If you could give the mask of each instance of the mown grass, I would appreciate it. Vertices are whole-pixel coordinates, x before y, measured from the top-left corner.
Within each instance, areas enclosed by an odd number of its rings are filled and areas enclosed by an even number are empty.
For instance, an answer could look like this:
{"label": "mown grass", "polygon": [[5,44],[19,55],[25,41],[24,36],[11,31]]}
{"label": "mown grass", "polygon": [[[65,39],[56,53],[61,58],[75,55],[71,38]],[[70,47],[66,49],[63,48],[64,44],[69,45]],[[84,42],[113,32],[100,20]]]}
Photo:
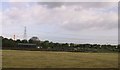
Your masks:
{"label": "mown grass", "polygon": [[117,68],[118,66],[118,54],[116,53],[89,53],[73,52],[59,52],[43,51],[28,51],[12,50],[3,50],[2,53],[2,61],[3,65],[2,63],[3,68]]}

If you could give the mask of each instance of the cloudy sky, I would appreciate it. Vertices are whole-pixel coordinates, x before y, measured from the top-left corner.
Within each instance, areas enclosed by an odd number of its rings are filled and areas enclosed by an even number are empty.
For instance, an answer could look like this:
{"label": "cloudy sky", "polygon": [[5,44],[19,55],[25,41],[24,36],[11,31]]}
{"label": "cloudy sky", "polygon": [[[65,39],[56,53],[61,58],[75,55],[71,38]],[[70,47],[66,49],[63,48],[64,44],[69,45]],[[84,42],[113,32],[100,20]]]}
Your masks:
{"label": "cloudy sky", "polygon": [[23,39],[24,31],[24,26],[28,27],[27,28],[27,39],[28,39],[33,36],[35,36],[39,37],[40,40],[47,40],[55,42],[66,42],[71,43],[69,42],[76,43],[90,43],[109,44],[117,44],[118,40],[117,38],[118,34],[118,6],[117,2],[2,2],[2,9],[0,9],[0,16],[2,16],[2,34],[4,37],[13,38],[14,33],[15,34],[17,39]]}

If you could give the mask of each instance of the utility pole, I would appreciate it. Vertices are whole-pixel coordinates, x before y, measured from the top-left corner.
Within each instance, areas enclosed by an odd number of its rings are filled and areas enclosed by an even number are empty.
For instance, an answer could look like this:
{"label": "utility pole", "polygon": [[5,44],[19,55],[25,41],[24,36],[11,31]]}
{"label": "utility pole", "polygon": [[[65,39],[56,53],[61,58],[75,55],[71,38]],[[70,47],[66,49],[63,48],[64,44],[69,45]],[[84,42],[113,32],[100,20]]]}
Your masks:
{"label": "utility pole", "polygon": [[15,39],[15,34],[13,37],[14,41]]}
{"label": "utility pole", "polygon": [[26,29],[26,25],[24,28],[24,38],[23,36],[24,40],[27,40],[27,36]]}

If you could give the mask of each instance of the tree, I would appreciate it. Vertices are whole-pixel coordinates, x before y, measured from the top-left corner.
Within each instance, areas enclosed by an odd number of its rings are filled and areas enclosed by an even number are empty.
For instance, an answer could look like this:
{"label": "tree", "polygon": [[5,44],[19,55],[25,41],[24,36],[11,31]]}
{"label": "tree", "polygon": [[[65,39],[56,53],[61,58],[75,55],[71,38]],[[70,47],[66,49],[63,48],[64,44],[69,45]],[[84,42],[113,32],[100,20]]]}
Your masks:
{"label": "tree", "polygon": [[26,40],[22,40],[21,43],[28,43],[28,41]]}
{"label": "tree", "polygon": [[3,48],[6,47],[15,47],[17,45],[15,41],[11,39],[3,38],[2,42],[2,46]]}
{"label": "tree", "polygon": [[70,43],[70,47],[74,47],[74,43]]}
{"label": "tree", "polygon": [[49,46],[49,41],[47,40],[41,43],[41,44],[43,48],[48,48]]}
{"label": "tree", "polygon": [[70,45],[67,43],[62,44],[63,47],[68,47]]}
{"label": "tree", "polygon": [[21,43],[21,40],[19,39],[16,40],[17,43]]}

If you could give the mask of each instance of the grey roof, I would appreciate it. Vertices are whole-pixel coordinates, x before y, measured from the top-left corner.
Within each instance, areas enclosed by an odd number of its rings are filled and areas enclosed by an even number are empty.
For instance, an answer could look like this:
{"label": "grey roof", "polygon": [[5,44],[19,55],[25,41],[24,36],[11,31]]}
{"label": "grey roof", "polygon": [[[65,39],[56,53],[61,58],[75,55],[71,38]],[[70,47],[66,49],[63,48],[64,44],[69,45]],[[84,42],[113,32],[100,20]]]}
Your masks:
{"label": "grey roof", "polygon": [[18,43],[18,45],[36,45],[36,44],[24,43]]}

